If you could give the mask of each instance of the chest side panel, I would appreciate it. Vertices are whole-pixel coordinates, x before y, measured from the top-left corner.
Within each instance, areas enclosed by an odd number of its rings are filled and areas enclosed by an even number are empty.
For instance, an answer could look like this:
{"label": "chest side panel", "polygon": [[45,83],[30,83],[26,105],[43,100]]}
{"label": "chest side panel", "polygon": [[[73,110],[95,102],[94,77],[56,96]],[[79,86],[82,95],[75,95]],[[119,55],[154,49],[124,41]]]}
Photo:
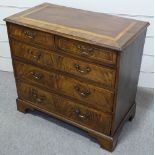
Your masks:
{"label": "chest side panel", "polygon": [[137,39],[137,40],[130,45],[127,49],[120,54],[119,70],[118,77],[118,87],[116,100],[115,115],[113,124],[112,133],[114,133],[119,125],[122,123],[125,116],[128,112],[132,106],[134,103],[135,105],[135,99],[137,90],[137,86],[139,77],[141,62],[142,57],[143,49],[146,33],[146,31],[144,31]]}

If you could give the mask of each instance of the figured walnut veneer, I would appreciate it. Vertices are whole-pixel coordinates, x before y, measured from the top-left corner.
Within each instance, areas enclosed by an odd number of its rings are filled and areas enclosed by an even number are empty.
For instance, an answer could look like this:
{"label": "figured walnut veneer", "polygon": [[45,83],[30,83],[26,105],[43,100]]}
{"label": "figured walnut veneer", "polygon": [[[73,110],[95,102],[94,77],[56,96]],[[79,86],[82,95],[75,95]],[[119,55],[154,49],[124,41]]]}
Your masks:
{"label": "figured walnut veneer", "polygon": [[140,21],[122,18],[101,13],[97,13],[44,3],[40,5],[4,19],[6,20],[11,51],[12,60],[18,95],[17,102],[17,109],[22,112],[26,112],[27,109],[34,110],[39,110],[59,119],[76,126],[88,132],[91,136],[95,137],[101,146],[105,149],[111,151],[115,148],[119,134],[124,124],[128,120],[132,120],[135,114],[136,106],[135,99],[143,49],[148,23]]}

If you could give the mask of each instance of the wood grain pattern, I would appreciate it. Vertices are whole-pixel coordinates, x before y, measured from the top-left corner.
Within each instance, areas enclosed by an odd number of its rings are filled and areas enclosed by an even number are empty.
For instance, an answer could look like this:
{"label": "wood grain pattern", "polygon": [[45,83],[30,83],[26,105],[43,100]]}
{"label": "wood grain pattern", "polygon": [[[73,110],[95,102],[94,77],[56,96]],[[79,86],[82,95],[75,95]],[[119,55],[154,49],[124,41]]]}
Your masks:
{"label": "wood grain pattern", "polygon": [[108,49],[95,46],[81,42],[69,39],[63,38],[65,37],[60,37],[56,36],[56,41],[55,43],[57,48],[66,52],[73,53],[71,54],[77,55],[82,57],[91,59],[97,62],[101,62],[100,63],[104,62],[110,64],[116,65],[117,57],[117,53],[114,51]]}
{"label": "wood grain pattern", "polygon": [[[97,139],[101,147],[111,151],[115,148],[119,134],[125,122],[134,118],[136,109],[135,99],[138,79],[143,48],[148,23],[103,14],[95,13],[52,5],[46,3],[10,17],[6,19],[8,28],[8,33],[10,45],[18,96],[17,103],[17,109],[24,113],[26,109],[39,110],[72,124],[85,130],[91,135]],[[77,16],[82,17],[77,19]],[[26,33],[22,33],[26,30]]]}
{"label": "wood grain pattern", "polygon": [[54,53],[33,47],[13,40],[12,39],[11,44],[13,48],[13,56],[15,56],[23,58],[29,61],[31,61],[35,63],[40,64],[48,68],[54,68],[74,75],[92,80],[99,83],[104,87],[115,88],[115,70],[109,68],[98,66],[82,61],[67,57],[65,57],[59,54]]}
{"label": "wood grain pattern", "polygon": [[86,105],[87,107],[91,107],[100,111],[107,112],[112,112],[113,108],[113,99],[114,93],[88,84],[84,84],[84,83],[69,77],[61,75],[62,74],[57,74],[53,72],[48,72],[33,66],[29,65],[16,61],[14,61],[14,65],[16,72],[16,78],[21,80],[24,79],[27,81],[28,80],[37,83],[37,84],[52,90],[55,90],[56,92],[64,94],[76,99],[82,101],[82,104]]}
{"label": "wood grain pattern", "polygon": [[[109,134],[110,132],[111,117],[112,116],[97,112],[96,112],[93,110],[91,110],[80,105],[73,103],[70,101],[53,94],[51,94],[35,87],[22,83],[18,83],[18,94],[20,99],[27,100],[38,106],[43,109],[45,109],[54,113],[56,113],[67,118],[85,126],[89,127],[99,132]],[[98,125],[94,123],[98,121]]]}
{"label": "wood grain pattern", "polygon": [[147,22],[138,21],[114,16],[101,13],[95,13],[87,11],[69,8],[61,6],[54,5],[47,3],[45,3],[40,5],[22,12],[10,17],[6,18],[5,21],[15,23],[21,25],[25,25],[32,28],[34,27],[37,29],[48,32],[52,32],[59,35],[74,39],[78,39],[78,40],[94,44],[105,47],[112,48],[118,50],[122,50],[128,45],[128,41],[134,39],[140,32],[144,30],[145,27],[149,25]]}
{"label": "wood grain pattern", "polygon": [[39,45],[45,47],[43,46],[50,48],[48,49],[52,49],[54,45],[54,39],[53,35],[39,31],[26,27],[14,25],[15,24],[9,24],[8,31],[10,32],[10,36],[16,38],[20,40],[24,40],[25,42],[29,42],[39,44]]}
{"label": "wood grain pattern", "polygon": [[36,105],[31,103],[31,102],[19,99],[17,99],[17,110],[21,112],[26,113],[28,109],[29,110],[33,111],[35,109],[41,111],[57,118],[71,124],[84,130],[88,132],[88,134],[96,139],[102,148],[112,152],[116,146],[118,138],[118,136],[122,127],[125,123],[127,121],[134,117],[135,111],[135,104],[134,104],[126,115],[126,116],[123,120],[119,128],[116,133],[111,138],[110,134],[109,136],[100,132],[98,132],[88,127],[82,125],[71,120],[67,119],[64,117],[58,114],[51,112],[48,110],[41,108],[40,107]]}

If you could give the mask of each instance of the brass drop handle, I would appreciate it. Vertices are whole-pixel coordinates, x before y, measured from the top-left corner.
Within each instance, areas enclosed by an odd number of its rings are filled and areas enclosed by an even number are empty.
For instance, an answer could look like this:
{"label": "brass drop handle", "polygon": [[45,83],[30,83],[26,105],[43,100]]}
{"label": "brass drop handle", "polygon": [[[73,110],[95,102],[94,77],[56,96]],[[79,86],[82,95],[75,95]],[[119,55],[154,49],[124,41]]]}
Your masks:
{"label": "brass drop handle", "polygon": [[90,56],[90,52],[83,51],[79,54],[82,56]]}
{"label": "brass drop handle", "polygon": [[79,64],[75,64],[74,66],[78,72],[82,74],[86,74],[90,72],[91,70],[91,68],[89,67],[87,67],[83,69],[81,67]]}
{"label": "brass drop handle", "polygon": [[76,109],[75,112],[78,117],[82,118],[86,118],[86,115],[82,115],[80,110],[78,109]]}
{"label": "brass drop handle", "polygon": [[34,98],[36,102],[39,103],[43,103],[45,101],[46,97],[44,96],[39,96],[37,91],[36,90],[32,90],[31,96],[32,94],[33,100]]}
{"label": "brass drop handle", "polygon": [[36,101],[39,103],[41,103],[45,100],[42,98],[36,98]]}
{"label": "brass drop handle", "polygon": [[26,36],[30,39],[33,39],[36,35],[36,33],[29,30],[25,30],[24,32],[25,36]]}
{"label": "brass drop handle", "polygon": [[83,97],[87,97],[91,94],[90,90],[84,89],[86,90],[81,90],[79,86],[77,84],[74,88],[79,95]]}
{"label": "brass drop handle", "polygon": [[83,56],[91,56],[93,54],[93,50],[95,50],[91,47],[86,46],[82,45],[77,45],[77,47],[80,51],[80,55]]}
{"label": "brass drop handle", "polygon": [[34,53],[31,49],[28,49],[27,51],[30,55],[31,53],[32,58],[38,60],[41,58],[41,52],[39,52],[35,54]]}
{"label": "brass drop handle", "polygon": [[43,78],[43,74],[36,72],[32,72],[34,71],[30,72],[30,73],[33,78],[37,80],[41,80]]}

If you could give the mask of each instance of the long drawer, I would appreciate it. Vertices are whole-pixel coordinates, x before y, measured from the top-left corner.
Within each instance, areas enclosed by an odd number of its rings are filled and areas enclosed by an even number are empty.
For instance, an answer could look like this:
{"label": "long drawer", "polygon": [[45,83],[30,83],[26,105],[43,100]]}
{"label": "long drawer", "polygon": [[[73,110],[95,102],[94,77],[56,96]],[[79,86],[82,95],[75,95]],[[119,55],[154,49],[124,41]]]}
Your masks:
{"label": "long drawer", "polygon": [[114,93],[110,91],[100,88],[90,84],[84,83],[80,81],[70,77],[52,72],[50,72],[46,71],[34,66],[26,64],[23,63],[18,61],[14,61],[14,65],[16,73],[16,78],[19,79],[23,79],[28,80],[35,83],[39,85],[55,91],[62,94],[66,95],[70,97],[78,100],[82,102],[82,104],[86,105],[87,107],[91,107],[101,111],[108,112],[112,112]]}
{"label": "long drawer", "polygon": [[105,66],[98,66],[93,64],[78,60],[55,53],[50,51],[48,51],[41,49],[36,48],[29,45],[18,42],[19,41],[12,40],[11,43],[13,56],[16,56],[32,62],[46,67],[48,68],[52,68],[66,72],[80,77],[90,79],[88,80],[94,81],[101,84],[101,86],[109,88],[114,88],[115,86],[115,77],[116,71],[112,69],[104,67]]}
{"label": "long drawer", "polygon": [[37,88],[38,87],[31,86],[27,84],[23,83],[17,83],[18,90],[18,94],[20,99],[28,101],[42,109],[44,109],[51,112],[59,115],[75,122],[84,126],[100,132],[102,133],[109,134],[110,134],[110,131],[112,116],[107,114],[101,113],[96,111],[77,104],[72,102],[73,101],[68,100],[56,95]]}
{"label": "long drawer", "polygon": [[49,34],[45,32],[40,31],[26,27],[12,24],[11,23],[8,27],[9,32],[10,36],[24,42],[37,44],[39,46],[50,49],[53,49],[54,45],[54,35],[50,34]]}

